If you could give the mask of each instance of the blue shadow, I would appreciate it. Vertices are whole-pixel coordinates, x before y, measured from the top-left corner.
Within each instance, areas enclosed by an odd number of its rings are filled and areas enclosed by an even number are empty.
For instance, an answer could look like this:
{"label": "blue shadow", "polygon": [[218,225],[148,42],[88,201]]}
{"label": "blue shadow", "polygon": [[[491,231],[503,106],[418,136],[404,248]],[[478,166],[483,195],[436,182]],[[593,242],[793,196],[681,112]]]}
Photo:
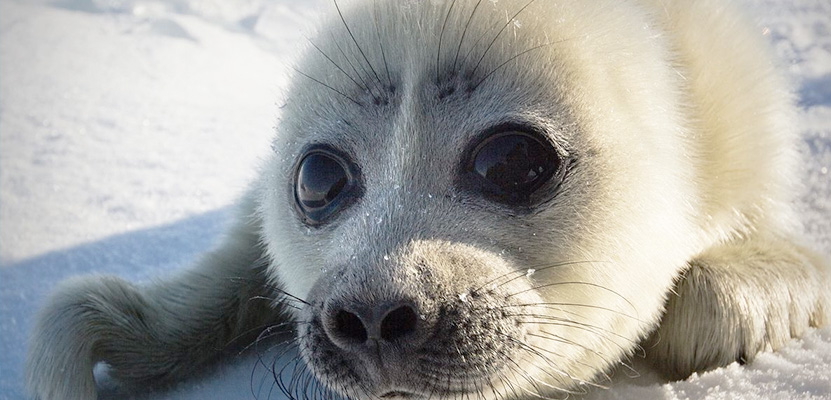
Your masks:
{"label": "blue shadow", "polygon": [[217,241],[232,214],[230,208],[223,208],[161,226],[123,234],[67,249],[48,253],[40,256],[0,267],[0,352],[0,400],[24,399],[23,383],[23,367],[28,339],[35,314],[55,285],[62,280],[74,275],[85,274],[113,274],[135,282],[145,281],[164,276],[172,271],[186,267],[200,254],[211,248]]}

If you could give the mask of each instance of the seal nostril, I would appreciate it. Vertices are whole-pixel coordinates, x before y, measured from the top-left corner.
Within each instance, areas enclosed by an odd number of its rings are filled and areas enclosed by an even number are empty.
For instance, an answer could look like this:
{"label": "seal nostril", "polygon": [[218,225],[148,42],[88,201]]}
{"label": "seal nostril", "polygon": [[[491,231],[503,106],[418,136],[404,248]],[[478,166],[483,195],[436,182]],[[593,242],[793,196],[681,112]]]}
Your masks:
{"label": "seal nostril", "polygon": [[341,338],[353,340],[362,343],[366,341],[368,337],[367,332],[360,318],[354,314],[340,309],[336,314],[334,319],[335,325],[335,331]]}
{"label": "seal nostril", "polygon": [[412,307],[404,305],[392,311],[385,316],[381,323],[381,338],[388,341],[394,340],[407,334],[415,331],[418,317]]}

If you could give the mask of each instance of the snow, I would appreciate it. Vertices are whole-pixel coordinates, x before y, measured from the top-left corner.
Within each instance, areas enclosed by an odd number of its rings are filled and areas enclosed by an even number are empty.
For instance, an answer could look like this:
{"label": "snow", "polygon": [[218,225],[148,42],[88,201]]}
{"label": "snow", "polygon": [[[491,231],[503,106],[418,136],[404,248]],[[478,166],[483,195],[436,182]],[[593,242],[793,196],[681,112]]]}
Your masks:
{"label": "snow", "polygon": [[[53,286],[66,277],[83,273],[110,273],[138,282],[156,279],[186,266],[216,241],[228,220],[230,207],[269,150],[269,139],[278,116],[287,69],[310,21],[330,4],[326,1],[232,0],[1,0],[0,11],[0,316],[0,399],[23,399],[22,364],[33,313]],[[831,3],[826,0],[756,0],[751,3],[798,89],[806,188],[797,205],[804,216],[807,234],[825,254],[831,254],[831,33]],[[744,367],[736,364],[673,383],[662,383],[647,372],[640,378],[615,377],[610,390],[591,393],[594,399],[831,399],[831,327],[813,331],[777,352],[763,354]],[[267,375],[257,364],[256,351],[232,355],[202,376],[165,391],[134,398],[175,399],[280,398]],[[111,388],[102,398],[133,398]]]}

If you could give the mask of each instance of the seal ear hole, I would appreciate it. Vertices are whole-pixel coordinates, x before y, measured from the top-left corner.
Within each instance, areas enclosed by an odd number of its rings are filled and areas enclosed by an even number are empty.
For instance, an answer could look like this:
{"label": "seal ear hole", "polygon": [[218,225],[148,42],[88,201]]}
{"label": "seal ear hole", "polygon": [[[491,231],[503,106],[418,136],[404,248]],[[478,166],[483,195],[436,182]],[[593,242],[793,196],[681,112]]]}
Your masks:
{"label": "seal ear hole", "polygon": [[359,194],[358,174],[357,169],[348,162],[346,157],[332,150],[324,148],[314,148],[307,152],[301,159],[296,170],[294,182],[294,193],[296,208],[308,225],[316,225],[320,224],[344,207]]}
{"label": "seal ear hole", "polygon": [[510,205],[530,205],[533,195],[563,170],[564,162],[554,145],[540,133],[533,129],[519,125],[509,124],[490,128],[480,141],[470,151],[465,166],[466,186],[480,192],[491,200]]}

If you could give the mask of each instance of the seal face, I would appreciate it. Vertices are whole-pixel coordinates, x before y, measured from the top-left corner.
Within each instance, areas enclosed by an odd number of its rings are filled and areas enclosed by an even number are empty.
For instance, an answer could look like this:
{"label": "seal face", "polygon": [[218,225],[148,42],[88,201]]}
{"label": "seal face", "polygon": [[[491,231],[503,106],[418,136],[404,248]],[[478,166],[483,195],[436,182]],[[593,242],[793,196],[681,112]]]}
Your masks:
{"label": "seal face", "polygon": [[[664,138],[668,132],[684,132],[682,121],[678,120],[672,68],[656,68],[653,57],[664,57],[663,50],[648,33],[632,33],[628,26],[641,23],[640,15],[627,22],[591,5],[499,2],[422,3],[362,5],[343,9],[324,29],[301,64],[281,125],[263,196],[264,231],[270,254],[281,262],[271,270],[289,291],[306,302],[296,314],[301,355],[317,379],[345,397],[406,397],[507,396],[518,387],[537,386],[539,394],[568,393],[625,355],[660,315],[664,294],[689,256],[696,237],[690,220],[688,174],[679,137]],[[584,19],[595,11],[608,20],[612,31],[591,48],[570,40],[596,33],[597,22]],[[643,51],[620,50],[617,33]],[[292,187],[289,197],[271,188]],[[643,80],[644,69],[655,72]]]}
{"label": "seal face", "polygon": [[[640,2],[459,1],[358,3],[341,8],[323,28],[300,63],[275,143],[276,155],[268,166],[261,206],[269,254],[280,263],[270,270],[292,294],[307,301],[296,314],[301,355],[316,378],[334,391],[351,398],[512,397],[521,395],[558,396],[585,389],[597,375],[624,361],[658,324],[673,284],[702,250],[777,222],[769,218],[779,206],[745,196],[773,189],[758,176],[735,174],[743,169],[703,160],[720,160],[745,128],[699,127],[697,120],[732,121],[748,112],[743,105],[697,85],[715,75],[696,60],[711,57],[686,41],[697,28],[692,21],[722,7],[703,2],[688,5],[645,0]],[[760,130],[771,150],[788,148],[775,115]],[[294,193],[288,199],[272,189],[293,181]],[[685,355],[711,344],[690,342]],[[285,203],[299,203],[299,215],[286,212]],[[724,185],[724,176],[743,185]],[[778,172],[764,170],[770,183]],[[733,80],[725,75],[716,88]]]}

